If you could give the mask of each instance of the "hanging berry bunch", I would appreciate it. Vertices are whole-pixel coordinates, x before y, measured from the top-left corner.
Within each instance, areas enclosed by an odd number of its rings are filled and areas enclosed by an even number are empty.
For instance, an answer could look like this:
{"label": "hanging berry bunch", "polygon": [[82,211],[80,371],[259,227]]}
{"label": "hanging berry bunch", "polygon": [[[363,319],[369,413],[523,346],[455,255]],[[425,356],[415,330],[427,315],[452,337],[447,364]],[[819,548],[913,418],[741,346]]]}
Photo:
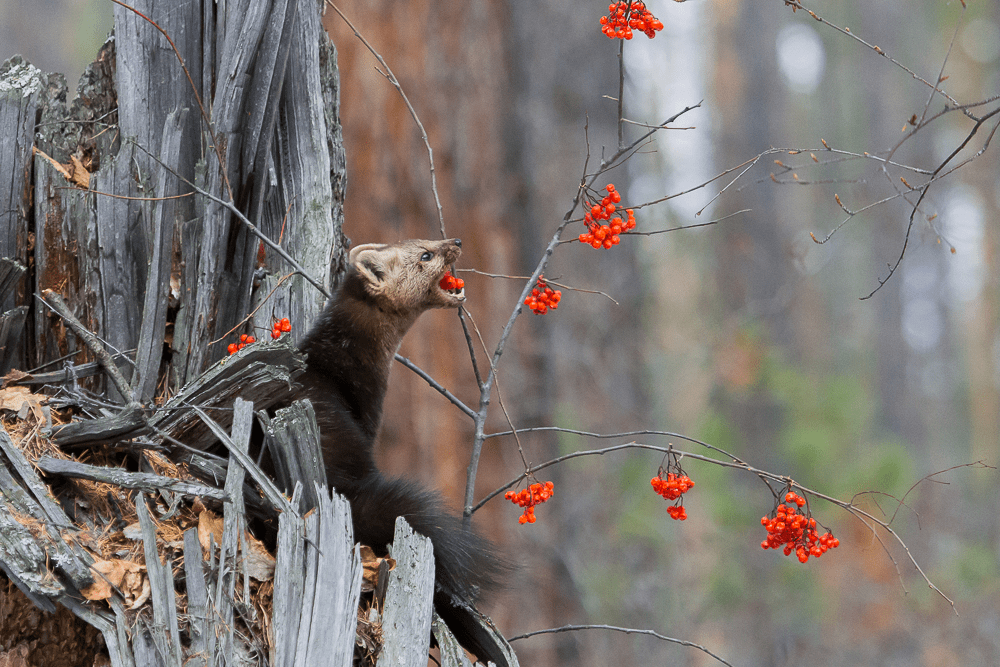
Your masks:
{"label": "hanging berry bunch", "polygon": [[782,549],[785,556],[794,552],[801,563],[807,562],[810,556],[819,558],[829,549],[838,547],[841,542],[828,531],[821,536],[816,529],[818,524],[807,507],[805,514],[800,509],[807,504],[805,498],[795,493],[789,487],[784,497],[785,504],[778,504],[769,516],[762,517],[761,522],[768,534],[766,539],[761,544],[762,549]]}
{"label": "hanging berry bunch", "polygon": [[274,323],[271,333],[272,340],[280,338],[283,333],[291,331],[291,326],[289,318],[283,318],[279,321]]}
{"label": "hanging berry bunch", "polygon": [[663,23],[654,17],[641,0],[622,0],[609,5],[609,14],[601,17],[602,32],[611,39],[615,38],[629,40],[633,38],[633,29],[644,33],[648,38],[652,39],[658,31],[663,29]]}
{"label": "hanging berry bunch", "polygon": [[596,249],[604,248],[608,249],[620,243],[620,234],[632,230],[636,225],[633,209],[624,209],[617,207],[622,198],[620,194],[612,183],[606,186],[607,194],[598,202],[588,196],[588,202],[589,208],[584,216],[584,222],[587,227],[588,231],[579,235],[579,241],[590,245]]}
{"label": "hanging berry bunch", "polygon": [[552,289],[544,279],[541,274],[537,281],[537,287],[533,288],[532,293],[526,298],[524,303],[537,315],[545,314],[550,309],[555,310],[561,298],[561,291]]}
{"label": "hanging berry bunch", "polygon": [[256,338],[252,335],[242,334],[239,343],[232,343],[228,345],[227,350],[230,355],[231,355],[244,348],[245,346],[256,342]]}
{"label": "hanging berry bunch", "polygon": [[443,290],[447,291],[464,289],[464,280],[453,276],[450,271],[447,271],[441,279],[438,286]]}
{"label": "hanging berry bunch", "polygon": [[534,506],[543,503],[553,496],[554,483],[550,481],[542,483],[535,482],[529,485],[529,487],[518,492],[511,490],[506,492],[505,497],[517,506],[524,508],[524,512],[519,518],[519,524],[533,523],[537,520],[534,514]]}
{"label": "hanging berry bunch", "polygon": [[678,456],[671,451],[666,455],[671,459],[666,469],[661,465],[656,476],[651,479],[651,485],[657,494],[670,501],[676,501],[674,505],[667,508],[668,515],[675,520],[686,520],[687,516],[686,511],[683,506],[682,495],[695,485],[694,481],[680,467]]}

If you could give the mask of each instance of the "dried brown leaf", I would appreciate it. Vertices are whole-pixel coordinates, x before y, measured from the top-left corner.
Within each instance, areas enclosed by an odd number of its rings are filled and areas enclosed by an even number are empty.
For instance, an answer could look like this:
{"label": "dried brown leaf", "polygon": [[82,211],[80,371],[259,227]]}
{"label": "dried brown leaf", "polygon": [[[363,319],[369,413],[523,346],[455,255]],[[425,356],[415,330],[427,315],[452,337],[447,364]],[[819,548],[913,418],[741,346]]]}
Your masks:
{"label": "dried brown leaf", "polygon": [[360,549],[363,571],[362,592],[369,592],[375,590],[378,583],[378,573],[382,562],[387,560],[390,572],[396,567],[396,561],[391,558],[384,558],[376,556],[374,552],[369,546],[361,545]]}
{"label": "dried brown leaf", "polygon": [[69,170],[70,174],[69,179],[75,184],[85,189],[89,189],[90,174],[80,160],[74,154],[69,157],[71,161]]}
{"label": "dried brown leaf", "polygon": [[44,411],[41,405],[47,401],[47,396],[34,394],[26,387],[15,386],[0,389],[0,409],[13,411],[19,413],[27,406],[38,421],[43,421],[45,418]]}
{"label": "dried brown leaf", "polygon": [[223,533],[223,518],[211,511],[206,509],[199,514],[198,531],[199,540],[203,550],[203,559],[208,553],[211,542],[218,546],[221,542]]}
{"label": "dried brown leaf", "polygon": [[263,543],[248,533],[246,533],[247,553],[245,554],[244,561],[247,573],[252,579],[262,582],[272,580],[274,576],[275,564],[275,559],[268,551]]}
{"label": "dried brown leaf", "polygon": [[141,591],[144,566],[128,561],[116,559],[97,560],[90,566],[94,573],[94,583],[80,592],[86,599],[94,601],[107,599],[113,594],[115,587],[127,594],[137,588]]}

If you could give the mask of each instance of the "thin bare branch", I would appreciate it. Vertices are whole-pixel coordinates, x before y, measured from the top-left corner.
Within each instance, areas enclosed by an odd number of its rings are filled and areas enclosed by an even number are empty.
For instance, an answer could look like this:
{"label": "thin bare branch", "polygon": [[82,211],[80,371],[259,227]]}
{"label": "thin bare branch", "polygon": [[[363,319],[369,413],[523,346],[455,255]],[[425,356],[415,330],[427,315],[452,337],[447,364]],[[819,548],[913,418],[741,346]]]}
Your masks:
{"label": "thin bare branch", "polygon": [[[620,305],[618,301],[605,292],[575,287],[547,278],[546,277],[545,282],[565,290],[583,293],[600,295],[610,300],[616,305]],[[495,274],[481,271],[474,269],[462,269],[463,272],[470,272],[493,278],[517,280],[527,280],[530,278],[523,276],[515,276],[504,274]]]}
{"label": "thin bare branch", "polygon": [[914,79],[927,86],[947,99],[954,105],[958,105],[957,101],[946,92],[936,85],[931,83],[889,55],[880,47],[866,41],[854,33],[847,27],[840,27],[820,16],[815,12],[805,7],[796,0],[785,0],[785,5],[797,9],[801,9],[808,13],[812,18],[854,40],[881,56],[885,58],[904,71]]}
{"label": "thin bare branch", "polygon": [[697,649],[705,653],[724,665],[732,667],[730,663],[725,660],[703,646],[689,641],[669,637],[648,629],[640,629],[598,624],[589,624],[585,625],[569,625],[557,628],[552,628],[534,631],[512,637],[507,640],[512,642],[532,637],[537,635],[586,630],[607,630],[631,634],[640,634],[654,637],[661,640]]}
{"label": "thin bare branch", "polygon": [[139,404],[129,398],[132,393],[127,382],[101,341],[80,322],[72,313],[60,294],[52,290],[48,289],[43,291],[41,295],[44,302],[49,306],[68,324],[94,355],[104,369],[120,395],[129,402],[129,406],[135,406]]}
{"label": "thin bare branch", "polygon": [[290,273],[281,277],[275,285],[253,310],[233,326],[232,328],[217,339],[209,342],[208,345],[214,345],[224,340],[228,336],[237,330],[245,323],[251,320],[256,313],[270,298],[281,285],[286,280],[291,277],[295,273]]}
{"label": "thin bare branch", "polygon": [[[769,480],[800,489],[803,495],[807,495],[830,502],[864,521],[869,521],[889,533],[905,552],[909,560],[928,586],[951,605],[957,615],[954,601],[945,594],[931,581],[898,533],[887,522],[852,504],[804,486],[789,477],[754,467],[741,460],[726,461],[698,454],[678,450],[671,445],[667,447],[646,444],[633,441],[600,449],[573,452],[534,466],[504,485],[489,494],[472,509],[473,512],[497,495],[518,484],[529,475],[533,475],[543,469],[576,458],[588,456],[599,456],[634,449],[649,450],[666,454],[672,452],[687,458],[727,468],[741,470],[757,476],[766,482]],[[693,443],[694,439],[679,436]],[[874,535],[878,533],[870,526]]]}
{"label": "thin bare branch", "polygon": [[191,192],[182,194],[157,197],[148,197],[128,196],[82,188],[66,186],[56,187],[57,190],[70,190],[82,193],[86,193],[104,196],[117,199],[137,201],[160,201],[176,199],[192,196],[196,193]]}
{"label": "thin bare branch", "polygon": [[[882,288],[895,273],[902,261],[907,249],[916,214],[919,206],[928,192],[931,183],[935,182],[937,176],[951,160],[961,152],[977,132],[980,127],[990,118],[1000,112],[999,106],[979,119],[963,141],[949,156],[944,159],[934,171],[931,178],[920,190],[920,194],[910,213],[902,247],[894,264],[888,265],[889,271],[885,278],[877,278],[878,284],[867,296],[860,297],[860,301],[869,299]],[[945,175],[949,174],[968,163],[985,152],[1000,124],[996,123],[991,131],[979,152],[974,156],[964,161],[954,169],[948,171]]]}
{"label": "thin bare branch", "polygon": [[468,416],[475,419],[476,413],[450,392],[436,381],[427,373],[407,358],[396,353],[395,360],[415,373],[424,380],[434,389],[446,398]]}

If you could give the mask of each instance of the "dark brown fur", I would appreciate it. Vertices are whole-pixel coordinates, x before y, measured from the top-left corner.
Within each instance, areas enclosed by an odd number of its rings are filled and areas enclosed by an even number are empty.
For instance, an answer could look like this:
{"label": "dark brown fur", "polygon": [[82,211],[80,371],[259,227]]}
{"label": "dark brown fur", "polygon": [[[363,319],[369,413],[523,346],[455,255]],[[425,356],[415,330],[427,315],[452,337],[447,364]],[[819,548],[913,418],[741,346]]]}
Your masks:
{"label": "dark brown fur", "polygon": [[459,239],[440,241],[409,241],[393,245],[361,245],[350,251],[348,271],[335,294],[303,343],[302,350],[308,354],[307,369],[302,377],[303,395],[313,401],[322,436],[322,444],[328,484],[351,501],[355,539],[381,552],[392,541],[395,519],[403,515],[414,529],[432,540],[436,564],[436,607],[461,642],[481,659],[507,664],[490,638],[470,625],[471,606],[481,589],[494,587],[504,568],[489,542],[463,528],[460,518],[444,511],[436,495],[407,480],[385,478],[374,465],[373,447],[381,420],[382,406],[395,354],[404,335],[420,314],[431,308],[456,308],[464,301],[464,292],[446,292],[439,287],[440,278],[461,253]]}

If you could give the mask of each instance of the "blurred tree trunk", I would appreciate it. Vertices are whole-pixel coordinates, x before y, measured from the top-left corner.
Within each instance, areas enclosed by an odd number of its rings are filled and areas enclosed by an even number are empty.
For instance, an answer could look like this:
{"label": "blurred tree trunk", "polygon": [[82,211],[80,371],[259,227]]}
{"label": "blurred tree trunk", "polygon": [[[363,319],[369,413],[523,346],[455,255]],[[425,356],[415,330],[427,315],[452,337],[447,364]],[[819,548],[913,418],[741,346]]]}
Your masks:
{"label": "blurred tree trunk", "polygon": [[[715,405],[738,435],[738,452],[767,466],[780,460],[775,445],[782,425],[779,407],[762,382],[763,365],[769,348],[793,342],[793,333],[783,316],[795,290],[774,188],[764,184],[729,192],[728,206],[732,209],[751,209],[738,224],[724,224],[713,235],[716,263],[715,292],[719,297],[721,331],[717,336],[719,348],[713,352],[716,377]],[[766,4],[743,1],[730,3],[719,15],[713,42],[717,47],[712,96],[718,122],[714,144],[720,148],[713,157],[716,172],[744,162],[770,146],[781,145],[786,138],[778,131],[785,116],[786,93],[778,75],[775,48],[781,3]],[[747,638],[757,661],[773,663],[776,646],[784,641],[765,608],[747,609]],[[763,577],[759,563],[748,562],[748,577]],[[757,480],[736,479],[734,484],[748,491]],[[770,157],[761,168],[762,173],[772,170]]]}
{"label": "blurred tree trunk", "polygon": [[[768,460],[780,423],[768,396],[757,388],[764,348],[770,344],[787,345],[793,341],[793,333],[783,315],[796,289],[786,250],[785,236],[772,187],[763,186],[730,193],[729,207],[751,210],[740,224],[723,225],[715,236],[716,288],[723,305],[721,316],[724,349],[718,351],[720,380],[726,393],[725,410],[741,435],[741,440],[757,460]],[[760,6],[749,1],[732,5],[717,26],[715,41],[719,48],[714,95],[720,117],[718,143],[721,148],[713,159],[719,170],[740,164],[783,139],[776,130],[784,108],[785,92],[777,72],[774,47],[781,9],[779,5]],[[752,331],[752,322],[763,322],[764,331]]]}
{"label": "blurred tree trunk", "polygon": [[[615,104],[600,97],[617,91],[616,44],[602,36],[595,17],[563,2],[527,5],[478,2],[337,4],[388,63],[420,116],[432,147],[447,236],[463,239],[463,255],[457,267],[509,275],[529,276],[576,192],[586,154],[583,110],[589,112],[591,155],[615,148]],[[642,298],[635,275],[633,250],[626,241],[609,256],[572,245],[558,252],[545,275],[581,287],[611,291],[625,301],[608,317],[606,299],[574,294],[552,317],[521,316],[502,358],[498,385],[514,424],[521,427],[556,423],[559,405],[584,413],[608,400],[613,408],[587,418],[607,432],[633,421],[642,408],[642,363],[619,363],[641,344],[633,302]],[[398,92],[374,69],[378,63],[333,11],[327,12],[325,25],[338,42],[343,83],[345,142],[351,166],[351,194],[346,203],[349,236],[357,243],[441,236],[425,145]],[[457,504],[461,498],[473,426],[412,373],[398,367],[391,382],[381,436],[383,465],[398,472],[418,469]],[[555,626],[578,619],[582,611],[566,559],[589,538],[578,530],[579,516],[592,507],[584,494],[565,506],[563,519],[551,518],[553,527],[515,575],[511,595],[550,600],[543,606],[503,605],[518,613],[495,612],[497,622],[510,631]],[[401,351],[475,409],[479,398],[462,329],[451,312],[425,314],[404,341]],[[465,274],[468,310],[491,353],[524,282]],[[523,469],[511,438],[487,441],[478,481],[478,498]],[[519,649],[526,663],[580,664],[585,636],[549,635]],[[605,356],[578,364],[567,341],[582,335],[604,342]],[[556,437],[521,436],[531,463],[543,462],[555,452]],[[476,523],[513,523],[509,508],[495,501],[483,509]],[[508,429],[494,392],[488,431]],[[488,355],[473,330],[472,340],[481,373],[486,373]],[[580,381],[590,388],[586,406],[579,399]],[[505,530],[493,530],[490,537],[506,542]]]}

